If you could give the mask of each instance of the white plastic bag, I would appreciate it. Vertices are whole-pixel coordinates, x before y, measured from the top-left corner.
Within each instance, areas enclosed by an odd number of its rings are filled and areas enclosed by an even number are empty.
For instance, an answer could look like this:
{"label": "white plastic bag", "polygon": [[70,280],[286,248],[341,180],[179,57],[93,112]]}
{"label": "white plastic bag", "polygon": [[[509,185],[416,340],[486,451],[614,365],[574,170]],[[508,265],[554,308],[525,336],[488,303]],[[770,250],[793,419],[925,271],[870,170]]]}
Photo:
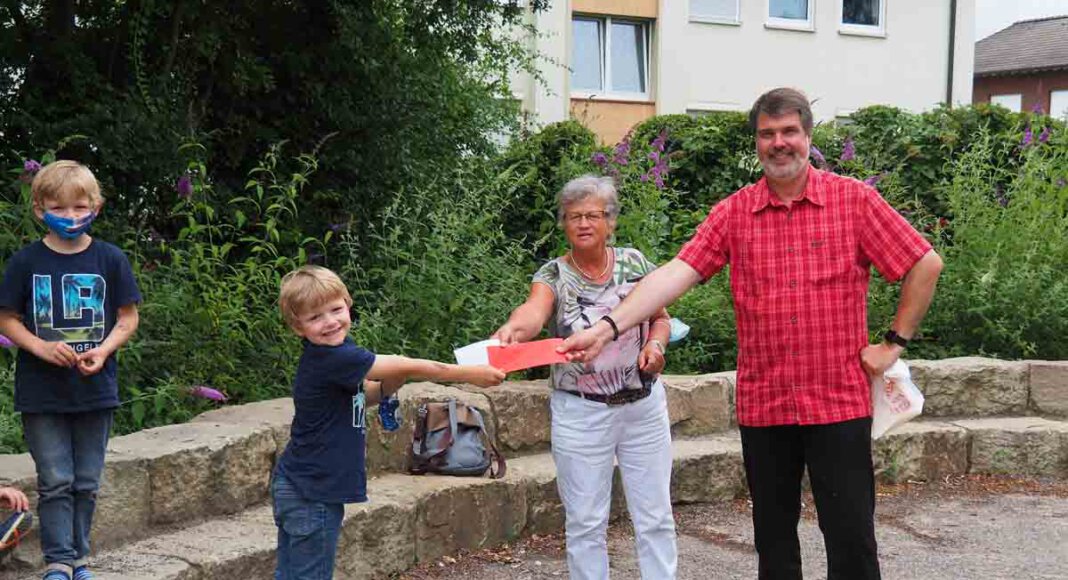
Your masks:
{"label": "white plastic bag", "polygon": [[[899,359],[884,373],[883,377],[875,377],[872,381],[872,397],[873,409],[872,438],[877,439],[890,430],[921,414],[924,401],[924,397],[912,381],[908,367]],[[888,380],[894,386],[889,394],[885,391]]]}

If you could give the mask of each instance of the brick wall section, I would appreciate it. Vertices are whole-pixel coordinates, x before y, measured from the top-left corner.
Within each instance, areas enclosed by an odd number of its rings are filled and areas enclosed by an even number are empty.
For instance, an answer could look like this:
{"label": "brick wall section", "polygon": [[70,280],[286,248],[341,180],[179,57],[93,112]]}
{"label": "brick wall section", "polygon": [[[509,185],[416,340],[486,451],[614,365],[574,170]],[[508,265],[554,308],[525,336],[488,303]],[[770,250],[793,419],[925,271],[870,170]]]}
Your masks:
{"label": "brick wall section", "polygon": [[980,77],[974,78],[973,95],[973,103],[989,103],[992,95],[1007,94],[1022,94],[1022,112],[1031,111],[1037,103],[1041,105],[1043,111],[1050,112],[1050,91],[1068,90],[1068,70],[1057,71],[1019,75]]}

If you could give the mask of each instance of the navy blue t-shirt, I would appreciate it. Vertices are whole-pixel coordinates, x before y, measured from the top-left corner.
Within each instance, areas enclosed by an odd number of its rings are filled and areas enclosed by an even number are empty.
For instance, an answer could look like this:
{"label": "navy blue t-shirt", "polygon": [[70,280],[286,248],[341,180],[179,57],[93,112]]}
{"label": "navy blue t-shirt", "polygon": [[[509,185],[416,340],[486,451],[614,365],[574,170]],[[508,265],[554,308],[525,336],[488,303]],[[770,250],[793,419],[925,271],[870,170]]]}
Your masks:
{"label": "navy blue t-shirt", "polygon": [[[142,299],[129,262],[124,253],[114,245],[94,239],[85,250],[75,254],[61,254],[50,249],[41,241],[34,242],[17,252],[7,263],[3,280],[0,284],[0,309],[18,313],[27,329],[43,340],[67,342],[78,354],[97,347],[113,329],[120,307],[138,302]],[[84,378],[77,369],[57,366],[38,358],[26,350],[18,351],[15,379],[15,410],[20,412],[43,413],[83,412],[117,407],[119,403],[115,355],[109,356],[100,372]]]}
{"label": "navy blue t-shirt", "polygon": [[293,384],[294,416],[291,428],[291,438],[279,462],[279,469],[297,488],[305,499],[329,503],[353,503],[367,501],[365,461],[365,395],[362,382],[376,360],[374,354],[356,345],[349,336],[339,346],[323,346],[304,341],[304,350],[299,362]]}

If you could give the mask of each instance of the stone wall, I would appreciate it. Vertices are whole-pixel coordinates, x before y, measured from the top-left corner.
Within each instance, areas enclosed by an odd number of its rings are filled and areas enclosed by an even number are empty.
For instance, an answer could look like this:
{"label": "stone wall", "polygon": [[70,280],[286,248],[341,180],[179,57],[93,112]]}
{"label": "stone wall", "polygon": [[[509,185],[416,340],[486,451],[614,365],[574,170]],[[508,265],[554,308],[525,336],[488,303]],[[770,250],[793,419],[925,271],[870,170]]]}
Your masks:
{"label": "stone wall", "polygon": [[[1068,416],[1068,363],[1039,361],[1006,362],[973,357],[938,361],[910,361],[914,379],[927,398],[924,420],[903,425],[876,443],[874,458],[881,480],[930,479],[971,472],[1068,477],[1068,424],[1054,419]],[[104,549],[149,536],[167,527],[242,512],[266,501],[269,471],[288,439],[293,404],[288,398],[220,409],[203,414],[187,424],[162,427],[112,439],[109,447],[94,534],[96,548]],[[376,418],[370,422],[366,455],[372,479],[403,471],[413,412],[420,402],[455,397],[483,410],[492,436],[518,469],[531,471],[521,483],[497,486],[492,496],[463,496],[468,491],[454,490],[443,496],[442,504],[420,512],[422,520],[402,524],[431,535],[440,522],[479,502],[505,502],[511,506],[507,513],[525,514],[522,518],[485,521],[471,529],[493,528],[495,534],[508,539],[526,524],[525,534],[559,529],[561,522],[551,458],[545,452],[549,445],[549,389],[543,381],[509,383],[492,389],[422,383],[406,386],[400,396],[406,423],[399,432],[383,432]],[[670,420],[675,437],[676,468],[672,494],[678,502],[707,501],[745,493],[739,445],[734,427],[734,372],[705,375],[665,377]],[[28,454],[0,456],[0,483],[24,489],[35,502],[35,472]],[[413,548],[421,561],[451,547],[427,539]],[[361,542],[386,531],[360,527],[348,541]],[[35,562],[34,545],[21,547],[15,558]],[[381,503],[364,509],[388,509],[388,493]],[[468,545],[477,539],[463,538],[456,541]]]}

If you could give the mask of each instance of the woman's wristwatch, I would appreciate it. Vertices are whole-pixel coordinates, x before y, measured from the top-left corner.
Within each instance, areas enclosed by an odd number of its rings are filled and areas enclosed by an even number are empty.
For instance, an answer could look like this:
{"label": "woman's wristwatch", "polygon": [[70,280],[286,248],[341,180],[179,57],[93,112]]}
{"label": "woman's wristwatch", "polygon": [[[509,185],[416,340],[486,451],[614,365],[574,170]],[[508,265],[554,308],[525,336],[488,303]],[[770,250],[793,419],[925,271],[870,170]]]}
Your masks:
{"label": "woman's wristwatch", "polygon": [[664,344],[660,340],[656,339],[651,339],[648,343],[655,345],[663,356],[666,350]]}

